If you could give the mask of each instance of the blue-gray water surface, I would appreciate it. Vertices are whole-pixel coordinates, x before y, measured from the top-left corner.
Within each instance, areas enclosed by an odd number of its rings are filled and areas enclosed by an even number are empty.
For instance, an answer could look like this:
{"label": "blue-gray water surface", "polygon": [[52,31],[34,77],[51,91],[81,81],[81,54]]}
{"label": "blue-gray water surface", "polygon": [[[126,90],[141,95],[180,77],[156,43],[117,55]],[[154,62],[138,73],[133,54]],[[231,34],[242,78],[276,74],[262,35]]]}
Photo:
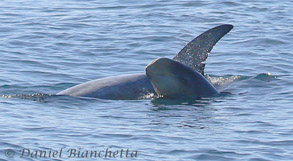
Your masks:
{"label": "blue-gray water surface", "polygon": [[[278,160],[293,160],[293,80],[292,67],[293,61],[293,5],[292,1],[271,0],[267,1],[235,1],[227,0],[219,1],[205,0],[201,1],[181,0],[176,1],[158,0],[126,1],[71,0],[1,0],[0,5],[0,96],[0,160],[99,160],[116,158],[116,160],[245,160],[253,161]],[[49,96],[79,83],[103,77],[143,72],[146,65],[154,59],[160,57],[172,58],[192,39],[203,32],[220,24],[232,24],[235,28],[217,43],[206,62],[205,73],[210,75],[212,81],[220,86],[222,91],[231,93],[219,97],[179,103],[165,102],[154,102],[149,99],[137,100],[109,100],[78,98],[63,96]],[[97,152],[97,156],[85,154]]]}

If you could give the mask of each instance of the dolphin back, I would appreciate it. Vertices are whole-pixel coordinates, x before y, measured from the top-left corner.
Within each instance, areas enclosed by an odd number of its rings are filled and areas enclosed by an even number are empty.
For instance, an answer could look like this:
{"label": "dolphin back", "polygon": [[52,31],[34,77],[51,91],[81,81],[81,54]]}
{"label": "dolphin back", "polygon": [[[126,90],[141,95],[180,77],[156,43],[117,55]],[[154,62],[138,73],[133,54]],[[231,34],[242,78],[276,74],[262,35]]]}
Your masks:
{"label": "dolphin back", "polygon": [[158,58],[147,65],[146,69],[146,74],[153,86],[156,92],[159,97],[172,98],[195,98],[195,99],[208,96],[206,97],[212,96],[218,94],[218,92],[210,82],[202,75],[198,72],[183,64],[177,61],[171,59],[165,58]]}
{"label": "dolphin back", "polygon": [[185,46],[173,59],[183,64],[204,75],[204,71],[205,65],[203,62],[207,59],[208,55],[212,49],[215,44],[226,34],[233,28],[233,26],[228,24],[224,24],[226,25],[221,25],[213,28],[203,33],[194,39]]}

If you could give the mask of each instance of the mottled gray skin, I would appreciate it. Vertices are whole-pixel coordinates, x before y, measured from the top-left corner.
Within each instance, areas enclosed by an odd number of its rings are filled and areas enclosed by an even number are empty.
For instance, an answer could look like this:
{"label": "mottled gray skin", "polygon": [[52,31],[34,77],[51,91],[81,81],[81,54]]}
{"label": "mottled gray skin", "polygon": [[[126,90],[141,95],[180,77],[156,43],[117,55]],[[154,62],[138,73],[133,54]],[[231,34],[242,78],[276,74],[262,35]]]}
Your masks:
{"label": "mottled gray skin", "polygon": [[215,44],[226,34],[234,27],[231,25],[227,24],[225,25],[221,25],[213,28],[203,33],[188,43],[173,59],[183,64],[204,75],[205,61]]}
{"label": "mottled gray skin", "polygon": [[[150,93],[156,93],[151,83],[144,72],[140,74],[124,75],[120,76],[110,77],[99,79],[83,83],[67,89],[56,94],[59,95],[65,95],[81,97],[91,97],[105,99],[110,99],[121,100],[125,99],[129,100],[134,99],[138,99]],[[174,60],[186,65],[195,70],[203,74],[204,69],[204,65],[202,62],[207,58],[208,54],[212,49],[215,44],[226,34],[234,27],[231,25],[220,25],[205,32],[200,35],[187,44],[174,58]]]}
{"label": "mottled gray skin", "polygon": [[56,94],[59,95],[67,95],[74,96],[91,97],[105,99],[124,100],[128,100],[137,99],[141,98],[149,93],[155,93],[154,89],[152,85],[146,76],[144,72],[139,74],[121,75],[120,76],[108,77],[94,80],[83,83],[67,89]]}
{"label": "mottled gray skin", "polygon": [[187,66],[180,63],[176,61],[166,58],[159,58],[149,64],[146,68],[146,74],[153,86],[158,96],[166,98],[197,98],[219,94],[215,88],[203,75]]}

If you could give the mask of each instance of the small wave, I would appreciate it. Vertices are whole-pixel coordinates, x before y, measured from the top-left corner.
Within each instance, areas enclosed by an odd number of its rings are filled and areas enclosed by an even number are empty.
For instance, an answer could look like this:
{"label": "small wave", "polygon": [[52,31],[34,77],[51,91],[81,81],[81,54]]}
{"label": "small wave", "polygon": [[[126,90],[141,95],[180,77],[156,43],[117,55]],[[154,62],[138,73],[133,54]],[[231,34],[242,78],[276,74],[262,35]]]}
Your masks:
{"label": "small wave", "polygon": [[262,44],[264,46],[278,45],[282,45],[290,43],[286,41],[286,40],[274,38],[250,38],[252,39],[240,40],[235,42],[235,43],[242,44]]}
{"label": "small wave", "polygon": [[217,87],[220,86],[226,85],[238,80],[242,80],[253,79],[264,81],[270,81],[274,79],[277,79],[277,76],[273,75],[270,73],[261,73],[256,76],[252,77],[253,76],[242,76],[238,75],[228,76],[214,76],[206,75],[206,77],[213,85]]}
{"label": "small wave", "polygon": [[277,76],[275,76],[270,73],[260,73],[262,74],[258,74],[258,75],[254,77],[254,79],[259,80],[266,81],[270,81],[274,79],[277,79]]}

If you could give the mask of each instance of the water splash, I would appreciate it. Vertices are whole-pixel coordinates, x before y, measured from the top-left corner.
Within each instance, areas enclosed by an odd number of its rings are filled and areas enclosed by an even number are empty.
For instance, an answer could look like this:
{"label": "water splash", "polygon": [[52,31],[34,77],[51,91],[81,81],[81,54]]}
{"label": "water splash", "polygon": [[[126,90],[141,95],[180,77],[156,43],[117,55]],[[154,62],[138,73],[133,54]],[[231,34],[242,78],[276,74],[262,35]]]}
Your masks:
{"label": "water splash", "polygon": [[44,99],[53,96],[50,94],[37,93],[33,94],[23,94],[7,95],[1,95],[2,98],[14,98],[27,99],[40,102],[44,102]]}
{"label": "water splash", "polygon": [[215,86],[222,86],[233,82],[240,79],[241,78],[243,77],[241,76],[236,75],[230,76],[219,76],[219,77],[207,75],[206,78]]}

